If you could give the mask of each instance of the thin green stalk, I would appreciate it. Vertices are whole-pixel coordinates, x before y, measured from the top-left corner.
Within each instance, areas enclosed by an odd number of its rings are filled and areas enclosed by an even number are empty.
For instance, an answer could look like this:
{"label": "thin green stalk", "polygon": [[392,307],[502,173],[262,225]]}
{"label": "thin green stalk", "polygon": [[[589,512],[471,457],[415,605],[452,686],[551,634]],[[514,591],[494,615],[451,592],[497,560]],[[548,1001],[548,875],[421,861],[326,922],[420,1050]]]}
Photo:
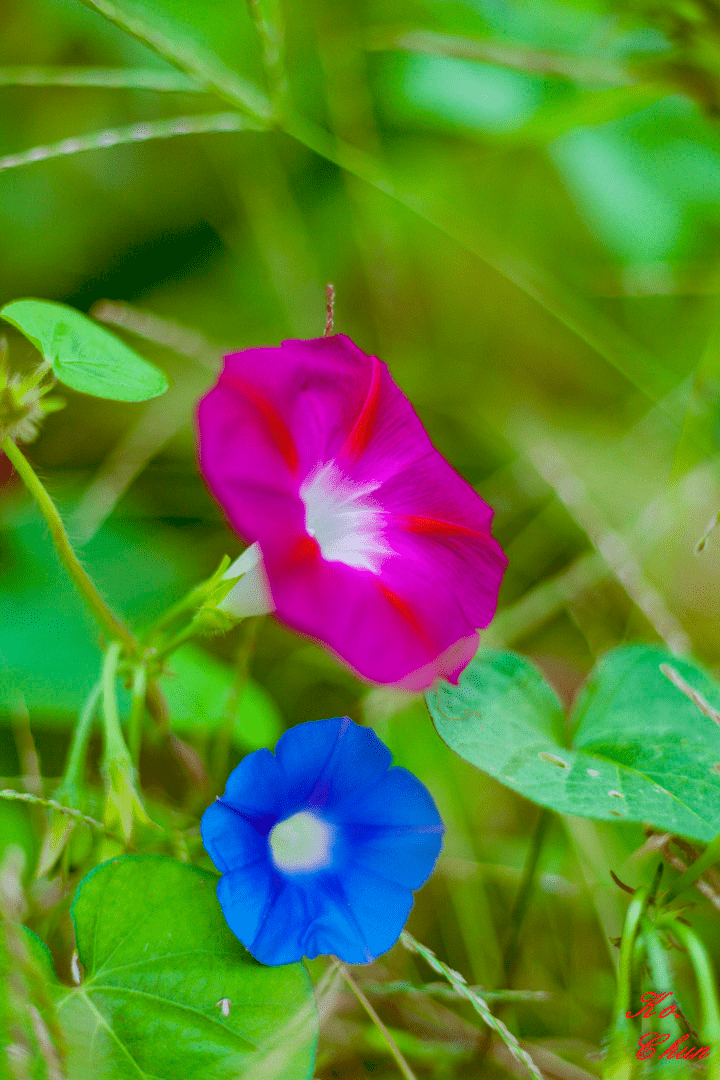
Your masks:
{"label": "thin green stalk", "polygon": [[136,819],[146,823],[150,821],[135,786],[136,772],[121,730],[116,694],[116,684],[122,645],[115,640],[108,648],[103,668],[103,712],[105,735],[105,749],[102,765],[102,771],[106,788],[105,822],[111,826],[117,822],[126,841],[130,839]]}
{"label": "thin green stalk", "polygon": [[673,919],[672,931],[682,942],[686,948],[696,976],[703,1014],[702,1033],[713,1047],[708,1063],[707,1077],[715,1080],[720,1074],[720,1009],[712,964],[704,945],[693,929]]}
{"label": "thin green stalk", "polygon": [[707,847],[701,856],[693,863],[687,869],[669,888],[663,896],[663,903],[667,904],[695,882],[702,874],[720,860],[720,835],[718,835]]}
{"label": "thin green stalk", "polygon": [[133,765],[137,768],[139,760],[142,738],[143,724],[146,706],[147,672],[144,664],[140,664],[135,668],[133,682],[131,708],[128,727],[128,744]]}
{"label": "thin green stalk", "polygon": [[110,758],[130,763],[130,756],[122,733],[116,695],[116,683],[122,646],[119,641],[113,641],[108,648],[103,666],[102,685],[103,711],[105,738],[105,764]]}
{"label": "thin green stalk", "polygon": [[636,891],[627,910],[621,941],[613,1022],[608,1050],[603,1070],[603,1076],[608,1080],[626,1080],[633,1075],[635,1067],[634,1030],[627,1016],[631,1003],[633,967],[637,958],[636,947],[641,921],[647,905],[648,891],[645,887]]}
{"label": "thin green stalk", "polygon": [[339,962],[339,969],[348,985],[355,995],[372,1021],[377,1027],[384,1039],[390,1052],[403,1076],[408,1080],[417,1080],[416,1076],[400,1050],[392,1036],[361,989],[352,977],[344,963]]}
{"label": "thin green stalk", "polygon": [[[641,932],[645,947],[645,954],[650,976],[650,990],[661,993],[666,992],[676,993],[674,982],[666,951],[655,926],[645,919],[642,925]],[[671,1030],[671,1040],[673,1041],[684,1034],[682,1025],[679,1018],[675,1012],[671,1012],[664,1020]],[[677,1061],[665,1059],[662,1063],[662,1072],[677,1071]],[[655,1068],[660,1070],[660,1061]]]}
{"label": "thin green stalk", "polygon": [[153,658],[157,662],[164,660],[181,646],[195,637],[203,633],[203,628],[197,624],[195,617],[189,624],[157,650]]}
{"label": "thin green stalk", "polygon": [[89,609],[109,639],[116,639],[133,652],[137,652],[137,642],[131,633],[112,613],[83,568],[72,547],[57,509],[42,483],[21,451],[10,438],[6,437],[0,445],[0,449],[6,454],[35,500],[49,528],[57,553]]}
{"label": "thin green stalk", "polygon": [[641,921],[647,902],[647,889],[642,888],[637,890],[630,903],[627,913],[621,941],[615,1006],[616,1024],[624,1021],[631,1005],[632,971],[635,943]]}
{"label": "thin green stalk", "polygon": [[518,953],[518,942],[520,933],[535,883],[539,859],[551,819],[549,811],[543,808],[540,812],[531,839],[517,894],[510,915],[510,935],[505,948],[503,961],[507,984],[510,984]]}
{"label": "thin green stalk", "polygon": [[56,794],[60,802],[66,801],[74,802],[82,785],[82,777],[89,738],[92,728],[93,719],[97,705],[103,689],[103,680],[98,680],[85,702],[74,730],[66,767],[64,775]]}
{"label": "thin green stalk", "polygon": [[203,608],[193,618],[191,622],[168,641],[155,650],[152,658],[155,663],[159,663],[170,655],[182,645],[196,637],[227,630],[241,621],[217,608]]}

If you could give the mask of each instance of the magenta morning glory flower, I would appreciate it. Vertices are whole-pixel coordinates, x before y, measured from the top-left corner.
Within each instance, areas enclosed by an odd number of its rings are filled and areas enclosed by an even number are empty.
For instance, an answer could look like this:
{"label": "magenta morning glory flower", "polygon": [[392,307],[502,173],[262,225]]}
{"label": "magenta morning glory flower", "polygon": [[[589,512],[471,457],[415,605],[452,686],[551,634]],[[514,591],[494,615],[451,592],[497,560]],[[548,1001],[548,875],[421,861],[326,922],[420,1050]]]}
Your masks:
{"label": "magenta morning glory flower", "polygon": [[344,334],[307,341],[285,341],[280,347],[251,349],[227,356],[218,382],[200,402],[198,413],[200,468],[208,484],[236,532],[252,545],[228,573],[245,575],[223,603],[236,616],[272,611],[292,629],[321,641],[364,678],[378,683],[398,684],[412,690],[426,689],[439,675],[455,681],[478,647],[478,631],[492,620],[506,559],[491,533],[492,510],[435,449],[411,405],[393,381],[384,362],[365,354]]}
{"label": "magenta morning glory flower", "polygon": [[255,958],[265,965],[285,964],[327,953],[351,963],[369,962],[394,945],[411,910],[414,892],[429,878],[441,848],[444,827],[432,798],[422,783],[405,768],[390,767],[391,753],[372,731],[345,717],[299,724],[285,733],[277,743],[275,755],[265,748],[247,755],[229,777],[224,794],[206,809],[201,824],[204,846],[222,875],[217,886],[218,899],[230,928]]}

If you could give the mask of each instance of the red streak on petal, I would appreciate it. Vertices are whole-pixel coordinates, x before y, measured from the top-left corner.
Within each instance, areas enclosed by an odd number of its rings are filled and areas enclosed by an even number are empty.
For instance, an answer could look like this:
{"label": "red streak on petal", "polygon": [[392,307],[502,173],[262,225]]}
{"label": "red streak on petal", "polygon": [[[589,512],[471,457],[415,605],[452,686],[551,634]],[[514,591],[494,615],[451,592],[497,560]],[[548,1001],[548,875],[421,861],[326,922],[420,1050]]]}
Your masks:
{"label": "red streak on petal", "polygon": [[416,635],[421,638],[425,644],[432,648],[433,644],[429,635],[406,600],[401,597],[384,583],[380,580],[376,578],[376,585],[381,594],[408,624]]}
{"label": "red streak on petal", "polygon": [[411,532],[423,535],[429,535],[464,536],[494,546],[494,541],[489,534],[483,533],[461,524],[419,515],[406,514],[408,515],[397,515],[395,520],[397,524]]}
{"label": "red streak on petal", "polygon": [[369,389],[365,401],[358,417],[339,454],[350,459],[356,459],[366,447],[370,439],[378,407],[380,391],[381,368],[377,357],[371,357],[373,365]]}
{"label": "red streak on petal", "polygon": [[255,388],[241,379],[234,376],[223,373],[218,381],[222,384],[230,386],[251,401],[259,411],[272,439],[284,460],[293,473],[297,472],[299,465],[299,458],[293,438],[287,426],[274,405]]}
{"label": "red streak on petal", "polygon": [[288,559],[287,564],[290,569],[295,570],[300,570],[307,566],[308,564],[317,560],[321,554],[318,542],[312,536],[305,536],[298,539],[292,546],[288,554]]}

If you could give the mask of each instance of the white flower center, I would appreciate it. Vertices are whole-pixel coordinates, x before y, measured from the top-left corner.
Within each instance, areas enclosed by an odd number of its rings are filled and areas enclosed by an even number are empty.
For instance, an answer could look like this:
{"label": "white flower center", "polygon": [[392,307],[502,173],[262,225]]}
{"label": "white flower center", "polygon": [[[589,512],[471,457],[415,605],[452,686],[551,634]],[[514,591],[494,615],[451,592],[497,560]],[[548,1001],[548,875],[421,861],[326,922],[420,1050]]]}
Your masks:
{"label": "white flower center", "polygon": [[384,539],[382,528],[384,513],[368,496],[379,487],[380,483],[354,484],[343,477],[332,461],[314,471],[300,487],[300,496],[306,507],[306,531],[317,540],[323,557],[329,561],[338,561],[357,569],[365,569],[378,574],[385,558],[393,552]]}
{"label": "white flower center", "polygon": [[269,839],[273,860],[277,868],[286,872],[316,871],[328,867],[332,859],[332,830],[329,824],[307,811],[302,811],[276,824],[269,834]]}

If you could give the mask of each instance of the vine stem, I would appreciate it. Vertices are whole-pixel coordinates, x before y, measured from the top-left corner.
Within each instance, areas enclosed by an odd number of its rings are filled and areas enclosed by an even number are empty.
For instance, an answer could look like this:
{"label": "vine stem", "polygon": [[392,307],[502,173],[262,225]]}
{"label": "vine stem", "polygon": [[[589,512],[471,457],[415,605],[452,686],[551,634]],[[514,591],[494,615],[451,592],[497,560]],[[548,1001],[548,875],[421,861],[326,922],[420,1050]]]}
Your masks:
{"label": "vine stem", "polygon": [[41,481],[24,455],[10,437],[6,436],[0,445],[0,449],[6,454],[35,500],[49,528],[56,550],[66,569],[88,607],[110,640],[118,640],[134,653],[138,651],[138,643],[130,632],[112,613],[83,568],[72,547],[57,509]]}
{"label": "vine stem", "polygon": [[344,979],[384,1038],[390,1052],[403,1076],[408,1080],[417,1080],[416,1076],[385,1025],[362,990],[354,980],[344,963],[338,961],[338,967]]}
{"label": "vine stem", "polygon": [[[7,436],[0,443],[0,449],[6,454],[35,500],[48,526],[57,553],[72,580],[90,611],[101,627],[108,641],[118,641],[133,657],[140,657],[143,648],[132,633],[113,613],[104,601],[78,559],[67,534],[58,510],[41,481],[18,446]],[[147,689],[147,705],[162,732],[167,732],[169,724],[167,705],[155,680],[150,680]]]}

